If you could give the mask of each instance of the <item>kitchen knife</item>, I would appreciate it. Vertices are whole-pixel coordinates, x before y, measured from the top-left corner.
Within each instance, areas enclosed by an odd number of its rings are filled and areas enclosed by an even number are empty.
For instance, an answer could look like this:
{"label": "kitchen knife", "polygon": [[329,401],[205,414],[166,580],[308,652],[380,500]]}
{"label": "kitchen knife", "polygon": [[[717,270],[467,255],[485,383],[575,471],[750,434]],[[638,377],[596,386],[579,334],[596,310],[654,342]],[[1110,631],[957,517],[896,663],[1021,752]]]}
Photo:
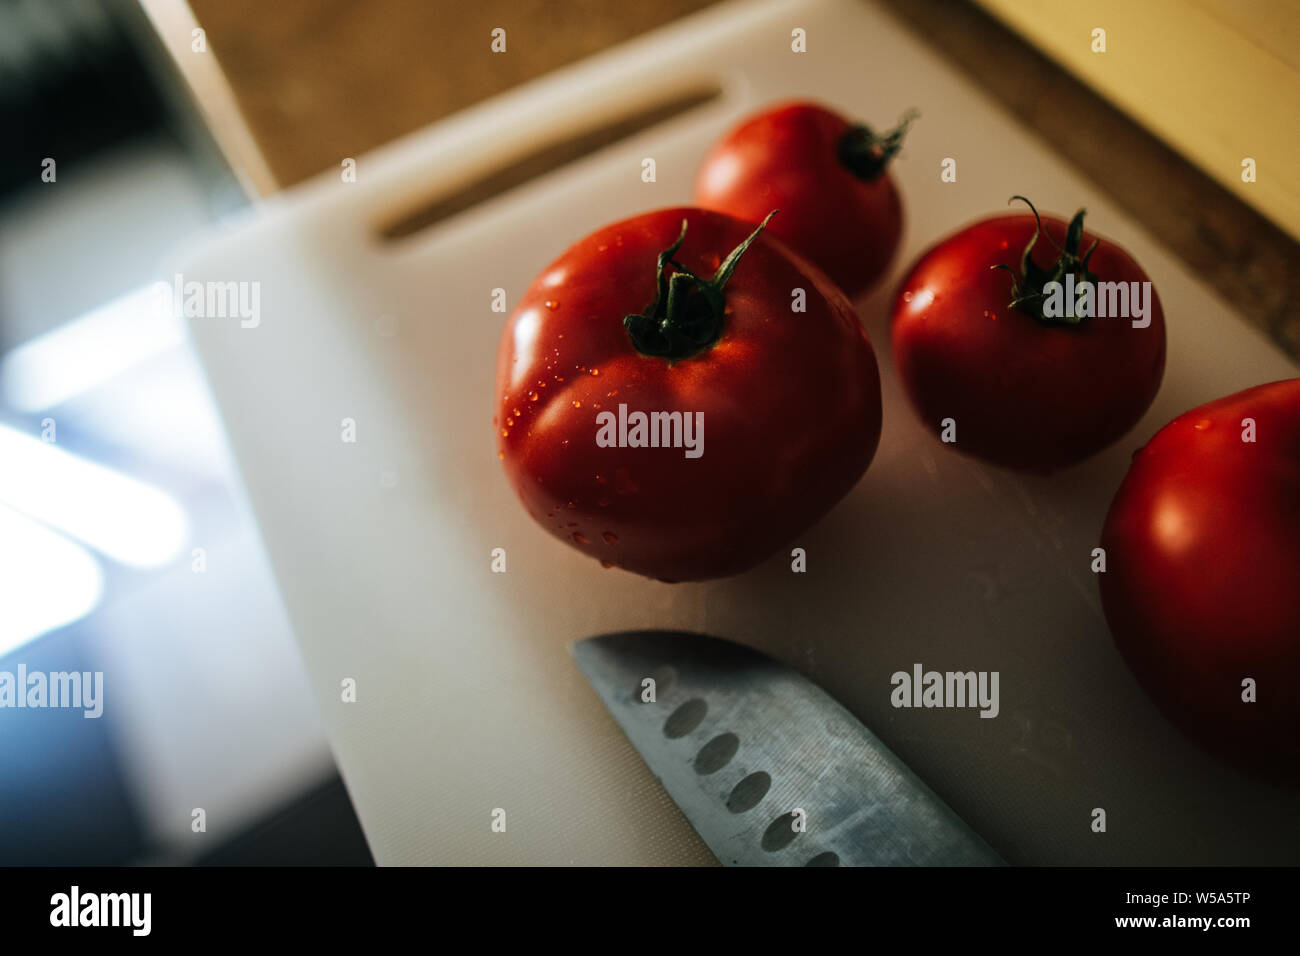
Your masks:
{"label": "kitchen knife", "polygon": [[627,737],[723,865],[1003,865],[999,856],[863,725],[810,680],[758,653],[727,641],[684,632],[632,631],[589,638],[572,646],[577,663]]}

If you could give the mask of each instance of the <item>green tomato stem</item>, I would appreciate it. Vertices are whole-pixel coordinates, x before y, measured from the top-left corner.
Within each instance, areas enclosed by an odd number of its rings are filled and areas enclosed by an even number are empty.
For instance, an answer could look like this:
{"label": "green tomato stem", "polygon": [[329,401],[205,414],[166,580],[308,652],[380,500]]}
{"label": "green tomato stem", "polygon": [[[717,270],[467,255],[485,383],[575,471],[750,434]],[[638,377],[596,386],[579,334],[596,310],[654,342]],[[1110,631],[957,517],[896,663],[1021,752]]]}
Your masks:
{"label": "green tomato stem", "polygon": [[674,362],[696,355],[713,346],[721,336],[725,322],[725,288],[744,254],[777,211],[773,210],[754,231],[724,259],[711,279],[706,280],[695,275],[672,259],[685,241],[688,225],[684,218],[679,236],[671,246],[659,253],[656,266],[656,295],[643,313],[625,315],[623,322],[634,347],[643,355],[658,357]]}

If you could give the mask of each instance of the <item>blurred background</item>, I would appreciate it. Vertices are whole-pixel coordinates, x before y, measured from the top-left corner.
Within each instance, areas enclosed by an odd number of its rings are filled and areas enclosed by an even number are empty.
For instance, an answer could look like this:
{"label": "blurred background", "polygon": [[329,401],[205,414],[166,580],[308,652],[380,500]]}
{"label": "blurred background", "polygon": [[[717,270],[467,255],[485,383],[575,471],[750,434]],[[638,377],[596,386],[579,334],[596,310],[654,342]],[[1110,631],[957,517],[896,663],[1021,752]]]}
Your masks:
{"label": "blurred background", "polygon": [[[0,0],[0,432],[0,671],[103,671],[107,706],[101,719],[85,719],[80,710],[0,710],[0,864],[62,864],[280,862],[369,863],[370,856],[333,765],[255,529],[241,501],[218,421],[178,319],[159,306],[150,289],[177,248],[249,202],[250,195],[215,145],[144,10],[138,4],[68,0]],[[193,833],[189,808],[204,808],[208,832]],[[41,178],[49,157],[54,181]]]}
{"label": "blurred background", "polygon": [[[231,863],[369,864],[371,857],[324,738],[293,639],[216,415],[181,325],[152,293],[177,251],[273,194],[471,104],[700,8],[709,0],[668,0],[649,6],[601,0],[485,0],[471,5],[404,0],[0,0],[0,539],[0,671],[102,671],[111,706],[95,721],[76,710],[0,710],[0,864]],[[1198,0],[1092,4],[883,0],[885,6],[1131,211],[1238,311],[1294,355],[1300,355],[1300,185],[1294,176],[1272,175],[1253,192],[1236,183],[1236,157],[1252,153],[1252,135],[1293,158],[1296,130],[1251,130],[1250,95],[1266,96],[1275,76],[1300,74],[1300,5],[1292,0]],[[1171,58],[1130,71],[1092,57],[1074,39],[1095,18],[1110,23],[1160,15]],[[500,23],[533,39],[484,69],[459,51]],[[1237,125],[1208,129],[1180,97],[1207,95],[1197,84],[1240,99],[1211,113]],[[190,809],[204,808],[208,830],[192,831]]]}

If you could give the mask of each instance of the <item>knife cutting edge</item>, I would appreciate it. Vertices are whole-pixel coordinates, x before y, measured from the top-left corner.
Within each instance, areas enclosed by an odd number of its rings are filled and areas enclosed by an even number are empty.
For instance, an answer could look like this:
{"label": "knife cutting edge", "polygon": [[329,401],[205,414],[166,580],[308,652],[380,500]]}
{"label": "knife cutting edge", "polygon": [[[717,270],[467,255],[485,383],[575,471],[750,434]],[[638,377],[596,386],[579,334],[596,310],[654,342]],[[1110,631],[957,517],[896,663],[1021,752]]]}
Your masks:
{"label": "knife cutting edge", "polygon": [[824,691],[798,673],[754,651],[724,640],[684,632],[630,631],[590,638],[573,644],[574,659],[628,739],[723,865],[894,866],[1004,865],[998,855],[872,733]]}

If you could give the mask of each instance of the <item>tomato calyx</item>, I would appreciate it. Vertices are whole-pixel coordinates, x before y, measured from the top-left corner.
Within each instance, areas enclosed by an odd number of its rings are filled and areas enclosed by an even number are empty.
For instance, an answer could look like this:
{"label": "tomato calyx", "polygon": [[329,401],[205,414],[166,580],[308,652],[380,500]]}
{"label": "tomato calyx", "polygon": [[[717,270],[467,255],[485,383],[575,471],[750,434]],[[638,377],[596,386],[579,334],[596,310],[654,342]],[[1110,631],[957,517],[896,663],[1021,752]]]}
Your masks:
{"label": "tomato calyx", "polygon": [[[1012,277],[1012,297],[1009,304],[1045,324],[1077,325],[1086,317],[1072,309],[1062,310],[1068,314],[1050,316],[1045,314],[1043,305],[1049,294],[1045,287],[1051,283],[1062,284],[1067,274],[1074,274],[1076,287],[1081,282],[1095,283],[1098,277],[1089,270],[1089,262],[1100,241],[1096,239],[1083,255],[1079,255],[1085,210],[1079,209],[1068,225],[1064,246],[1059,246],[1051,236],[1043,231],[1040,217],[1032,203],[1026,197],[1015,195],[1008,203],[1019,200],[1028,205],[1036,220],[1036,229],[1022,252],[1019,277],[1009,265],[997,264],[990,268],[1006,270]],[[1045,235],[1060,254],[1050,268],[1044,270],[1033,261],[1032,253],[1040,234]]]}
{"label": "tomato calyx", "polygon": [[912,109],[904,113],[896,127],[882,134],[875,133],[869,126],[860,123],[850,126],[841,137],[837,146],[837,158],[858,179],[868,181],[876,180],[885,170],[888,164],[901,148],[903,138],[911,124],[920,115],[918,110]]}
{"label": "tomato calyx", "polygon": [[[760,225],[723,260],[712,278],[707,280],[697,276],[672,258],[685,241],[688,225],[684,218],[679,236],[671,246],[659,253],[656,268],[656,294],[649,306],[641,313],[625,315],[623,322],[634,347],[643,355],[664,358],[671,362],[689,358],[713,346],[722,335],[725,315],[724,289],[744,254],[777,211],[773,209]],[[666,269],[670,264],[675,271],[670,274]]]}

